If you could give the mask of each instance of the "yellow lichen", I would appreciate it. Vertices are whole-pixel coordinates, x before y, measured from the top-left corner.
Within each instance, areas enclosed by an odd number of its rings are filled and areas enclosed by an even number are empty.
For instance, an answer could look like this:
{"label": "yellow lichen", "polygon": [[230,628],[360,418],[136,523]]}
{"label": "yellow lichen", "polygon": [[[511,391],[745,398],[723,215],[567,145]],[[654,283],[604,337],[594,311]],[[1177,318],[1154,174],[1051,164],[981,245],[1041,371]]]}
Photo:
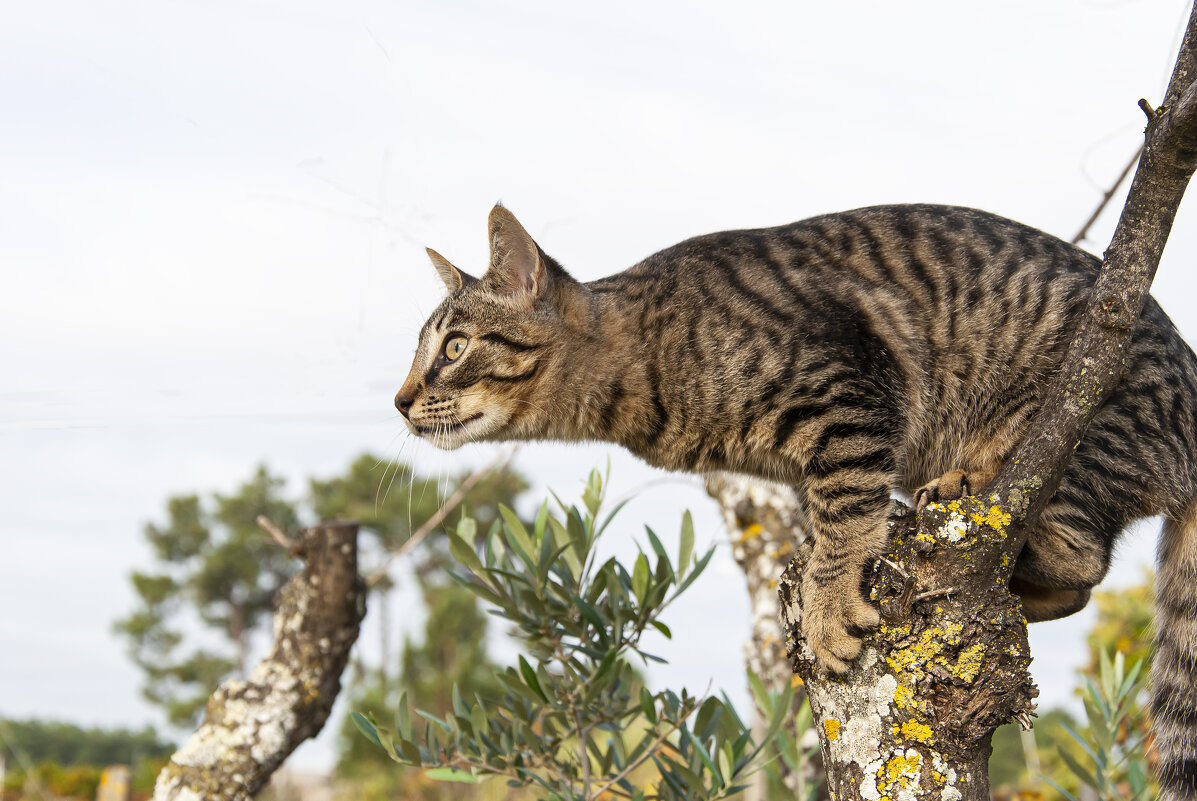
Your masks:
{"label": "yellow lichen", "polygon": [[904,685],[899,684],[895,689],[894,694],[894,702],[897,707],[901,709],[906,709],[910,707],[914,697],[914,693],[912,689]]}
{"label": "yellow lichen", "polygon": [[895,786],[900,789],[913,787],[918,780],[921,767],[921,757],[915,750],[910,750],[903,754],[897,755],[888,760],[877,775],[878,782],[878,789],[884,792],[889,790]]}
{"label": "yellow lichen", "polygon": [[978,643],[961,654],[956,664],[952,669],[952,673],[966,683],[971,684],[980,672],[986,650],[986,646],[982,643]]}
{"label": "yellow lichen", "polygon": [[928,744],[933,741],[931,728],[927,725],[919,722],[913,718],[903,723],[900,730],[903,737],[909,740],[914,740]]}
{"label": "yellow lichen", "polygon": [[958,644],[964,626],[952,620],[946,620],[939,626],[934,626],[924,630],[913,644],[903,648],[894,649],[887,657],[887,662],[894,674],[900,678],[908,674],[911,680],[901,682],[912,685],[925,676],[925,665],[934,662],[943,662],[942,652],[949,646]]}
{"label": "yellow lichen", "polygon": [[1003,511],[1001,507],[995,504],[989,507],[989,509],[983,514],[975,512],[971,513],[970,517],[975,524],[988,526],[1001,535],[1005,535],[1005,529],[1011,522],[1011,515]]}
{"label": "yellow lichen", "polygon": [[755,523],[748,526],[743,530],[739,539],[740,542],[746,542],[759,536],[763,531],[763,526]]}
{"label": "yellow lichen", "polygon": [[837,720],[828,718],[824,722],[824,728],[829,741],[830,742],[835,742],[838,738],[839,732],[842,724]]}

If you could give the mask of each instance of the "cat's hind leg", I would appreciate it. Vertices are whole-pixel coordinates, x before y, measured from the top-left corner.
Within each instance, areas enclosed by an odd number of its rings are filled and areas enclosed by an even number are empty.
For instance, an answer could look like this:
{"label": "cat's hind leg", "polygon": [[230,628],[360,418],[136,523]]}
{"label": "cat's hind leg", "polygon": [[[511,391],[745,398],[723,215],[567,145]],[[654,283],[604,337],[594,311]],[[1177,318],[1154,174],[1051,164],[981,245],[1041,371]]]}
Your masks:
{"label": "cat's hind leg", "polygon": [[1192,499],[1181,509],[1167,515],[1159,544],[1155,615],[1156,647],[1151,670],[1152,708],[1162,790],[1161,801],[1178,801],[1197,797],[1197,689],[1193,686],[1197,673],[1197,499]]}

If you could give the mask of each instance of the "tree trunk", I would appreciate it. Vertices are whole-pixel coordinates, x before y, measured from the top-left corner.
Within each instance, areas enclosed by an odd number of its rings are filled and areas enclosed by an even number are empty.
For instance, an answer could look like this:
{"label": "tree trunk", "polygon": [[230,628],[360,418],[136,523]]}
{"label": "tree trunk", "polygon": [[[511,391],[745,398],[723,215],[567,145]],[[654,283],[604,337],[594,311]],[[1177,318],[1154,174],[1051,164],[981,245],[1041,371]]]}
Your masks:
{"label": "tree trunk", "polygon": [[357,571],[357,522],[331,521],[302,532],[292,550],[306,560],[303,570],[280,588],[274,618],[274,645],[269,655],[254,668],[247,680],[229,679],[214,692],[209,701],[204,721],[158,776],[154,801],[192,801],[196,799],[249,800],[263,787],[285,758],[303,741],[318,733],[327,719],[340,688],[340,679],[365,612],[365,585]]}
{"label": "tree trunk", "polygon": [[1125,353],[1182,196],[1197,159],[1197,11],[1195,7],[1162,107],[1139,102],[1149,116],[1144,150],[1123,212],[1081,325],[1042,407],[1019,447],[996,478],[976,496],[931,506],[917,519],[903,508],[890,520],[889,552],[871,581],[884,620],[848,673],[834,679],[818,673],[800,632],[799,578],[810,547],[804,545],[780,584],[783,616],[796,671],[805,680],[820,737],[833,799],[987,801],[989,796],[987,765],[992,732],[999,724],[1016,719],[1028,727],[1036,690],[1027,671],[1030,657],[1020,604],[1006,589],[1030,522],[1053,493],[1087,425],[1125,373]]}
{"label": "tree trunk", "polygon": [[[793,671],[786,654],[777,589],[779,576],[800,544],[808,538],[808,524],[793,488],[756,480],[730,473],[714,473],[707,478],[706,487],[709,494],[720,504],[732,542],[733,557],[744,573],[750,600],[752,633],[751,640],[744,645],[746,666],[773,690],[793,680]],[[799,772],[793,772],[783,763],[778,766],[786,786],[805,800],[810,788],[824,783],[821,760],[815,759],[801,765]],[[757,772],[747,793],[747,801],[759,801],[764,798],[765,773]],[[805,701],[805,694],[799,690],[794,697],[795,713]],[[764,722],[758,713],[754,727],[756,734],[764,732]],[[814,744],[800,741],[799,747],[810,747]]]}

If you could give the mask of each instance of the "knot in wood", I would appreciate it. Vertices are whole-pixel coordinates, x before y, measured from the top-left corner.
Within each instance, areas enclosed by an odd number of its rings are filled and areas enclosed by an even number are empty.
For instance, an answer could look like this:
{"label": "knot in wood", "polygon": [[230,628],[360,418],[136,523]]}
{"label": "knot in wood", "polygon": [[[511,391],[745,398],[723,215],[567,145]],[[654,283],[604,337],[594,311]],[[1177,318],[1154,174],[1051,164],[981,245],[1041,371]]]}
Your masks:
{"label": "knot in wood", "polygon": [[1097,315],[1098,321],[1103,327],[1118,330],[1128,330],[1132,328],[1136,319],[1136,315],[1131,310],[1124,298],[1119,295],[1111,293],[1104,296],[1100,301]]}

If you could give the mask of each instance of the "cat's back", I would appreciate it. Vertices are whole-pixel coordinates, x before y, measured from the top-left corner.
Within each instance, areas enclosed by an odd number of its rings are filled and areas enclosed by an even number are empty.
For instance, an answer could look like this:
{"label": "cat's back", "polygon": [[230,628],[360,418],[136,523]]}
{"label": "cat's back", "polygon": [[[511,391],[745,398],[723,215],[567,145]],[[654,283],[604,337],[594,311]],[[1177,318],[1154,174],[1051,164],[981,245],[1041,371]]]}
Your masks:
{"label": "cat's back", "polygon": [[[696,408],[724,410],[730,405],[721,396],[733,387],[755,401],[743,404],[743,417],[774,415],[807,386],[819,387],[838,376],[855,376],[902,397],[911,437],[935,437],[913,449],[933,454],[950,451],[964,424],[1013,429],[1035,409],[1075,330],[1101,263],[1093,255],[1034,228],[977,209],[934,205],[890,205],[829,214],[771,228],[726,231],[692,238],[658,252],[626,271],[589,285],[600,293],[616,293],[615,302],[636,310],[633,334],[653,343],[680,399],[700,398]],[[1192,356],[1156,303],[1149,299],[1135,336],[1145,361],[1163,343],[1176,358],[1169,371],[1197,375]]]}
{"label": "cat's back", "polygon": [[1085,286],[1092,283],[1100,264],[1093,255],[1046,233],[998,215],[971,208],[926,204],[874,206],[819,216],[775,227],[724,231],[693,237],[653,254],[630,269],[596,283],[653,281],[665,291],[684,291],[694,285],[721,285],[731,293],[764,294],[813,292],[818,295],[859,294],[871,291],[904,294],[918,311],[933,312],[946,305],[975,307],[989,295],[1013,288],[1024,293],[1033,285]]}

